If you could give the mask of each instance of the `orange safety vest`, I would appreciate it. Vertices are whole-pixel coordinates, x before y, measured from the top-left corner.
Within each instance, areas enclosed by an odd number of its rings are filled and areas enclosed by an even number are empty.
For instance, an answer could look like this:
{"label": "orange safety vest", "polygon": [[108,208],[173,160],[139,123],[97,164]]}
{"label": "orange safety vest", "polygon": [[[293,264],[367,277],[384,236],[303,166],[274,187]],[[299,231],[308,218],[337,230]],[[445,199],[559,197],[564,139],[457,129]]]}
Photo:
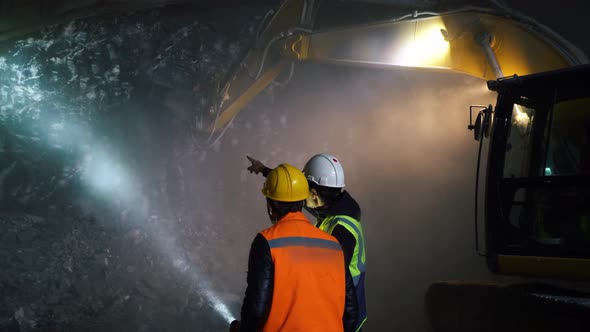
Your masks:
{"label": "orange safety vest", "polygon": [[312,225],[306,217],[300,211],[288,214],[271,227],[261,232],[268,242],[274,266],[274,286],[270,312],[263,331],[268,332],[284,331],[327,332],[342,332],[346,290],[345,279],[345,263],[343,254],[340,244],[334,237]]}

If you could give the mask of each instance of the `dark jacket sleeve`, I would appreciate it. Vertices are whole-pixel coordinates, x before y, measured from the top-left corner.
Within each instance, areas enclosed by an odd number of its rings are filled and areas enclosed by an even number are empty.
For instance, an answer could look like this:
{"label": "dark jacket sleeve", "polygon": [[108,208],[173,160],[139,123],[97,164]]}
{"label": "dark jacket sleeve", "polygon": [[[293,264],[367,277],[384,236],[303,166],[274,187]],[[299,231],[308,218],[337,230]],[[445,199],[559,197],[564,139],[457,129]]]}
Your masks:
{"label": "dark jacket sleeve", "polygon": [[356,327],[356,323],[358,316],[358,305],[355,286],[349,270],[348,265],[345,266],[346,284],[345,305],[345,309],[343,317],[344,332],[354,332]]}
{"label": "dark jacket sleeve", "polygon": [[267,320],[271,305],[273,293],[274,279],[274,267],[270,250],[267,240],[260,234],[258,234],[251,245],[249,257],[247,277],[247,286],[244,300],[241,312],[241,332],[254,332],[262,329]]}
{"label": "dark jacket sleeve", "polygon": [[346,266],[348,267],[352,258],[356,244],[356,240],[354,236],[343,226],[337,225],[332,232],[331,235],[335,237],[339,242],[343,250]]}

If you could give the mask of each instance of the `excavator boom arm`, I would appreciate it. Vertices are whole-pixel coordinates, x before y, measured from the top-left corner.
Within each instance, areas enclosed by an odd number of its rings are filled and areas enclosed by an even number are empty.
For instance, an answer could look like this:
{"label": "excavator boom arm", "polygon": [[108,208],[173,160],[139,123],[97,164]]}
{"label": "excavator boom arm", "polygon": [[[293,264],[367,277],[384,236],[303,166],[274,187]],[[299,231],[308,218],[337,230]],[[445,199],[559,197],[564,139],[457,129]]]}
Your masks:
{"label": "excavator boom arm", "polygon": [[208,128],[211,133],[222,128],[260,92],[272,82],[291,61],[307,61],[340,65],[386,68],[407,67],[460,72],[486,80],[499,78],[508,75],[521,75],[557,69],[588,62],[587,57],[553,32],[530,20],[507,17],[483,8],[468,8],[443,13],[415,12],[392,20],[337,27],[325,30],[310,30],[317,6],[313,0],[287,0],[282,4],[226,84],[220,94],[214,108],[217,115]]}

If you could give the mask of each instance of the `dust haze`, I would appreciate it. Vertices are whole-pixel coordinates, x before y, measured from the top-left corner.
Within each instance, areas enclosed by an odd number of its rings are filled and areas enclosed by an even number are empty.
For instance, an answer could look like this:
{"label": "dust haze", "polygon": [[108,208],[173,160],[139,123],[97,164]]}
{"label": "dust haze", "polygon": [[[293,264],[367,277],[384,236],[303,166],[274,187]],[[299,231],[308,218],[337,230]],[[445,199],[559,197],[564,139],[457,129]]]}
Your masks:
{"label": "dust haze", "polygon": [[289,162],[301,168],[314,153],[330,152],[342,160],[346,177],[346,188],[360,203],[367,246],[367,298],[369,316],[366,331],[394,330],[417,331],[424,330],[423,297],[429,284],[438,280],[459,280],[492,278],[487,272],[484,259],[478,257],[474,252],[473,206],[477,145],[467,128],[469,105],[495,103],[494,94],[488,91],[484,80],[453,73],[419,71],[408,69],[376,70],[305,64],[296,66],[295,75],[288,85],[260,96],[234,120],[234,127],[225,136],[218,153],[223,155],[220,168],[224,178],[226,174],[233,177],[238,194],[225,200],[238,202],[231,208],[243,215],[242,234],[238,239],[243,251],[233,266],[238,268],[235,274],[243,276],[248,245],[257,230],[268,226],[262,196],[258,193],[263,179],[247,173],[245,154],[250,154],[272,167],[282,162]]}

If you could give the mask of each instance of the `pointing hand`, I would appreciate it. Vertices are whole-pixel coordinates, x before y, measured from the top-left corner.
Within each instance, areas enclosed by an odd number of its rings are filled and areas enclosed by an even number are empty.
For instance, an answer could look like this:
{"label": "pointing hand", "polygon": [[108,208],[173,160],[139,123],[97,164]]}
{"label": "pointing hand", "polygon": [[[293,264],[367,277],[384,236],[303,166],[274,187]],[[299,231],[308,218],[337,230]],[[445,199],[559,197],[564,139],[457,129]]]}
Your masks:
{"label": "pointing hand", "polygon": [[251,163],[251,164],[247,169],[252,173],[258,174],[263,172],[265,168],[265,165],[261,162],[249,156],[247,156],[247,158]]}

